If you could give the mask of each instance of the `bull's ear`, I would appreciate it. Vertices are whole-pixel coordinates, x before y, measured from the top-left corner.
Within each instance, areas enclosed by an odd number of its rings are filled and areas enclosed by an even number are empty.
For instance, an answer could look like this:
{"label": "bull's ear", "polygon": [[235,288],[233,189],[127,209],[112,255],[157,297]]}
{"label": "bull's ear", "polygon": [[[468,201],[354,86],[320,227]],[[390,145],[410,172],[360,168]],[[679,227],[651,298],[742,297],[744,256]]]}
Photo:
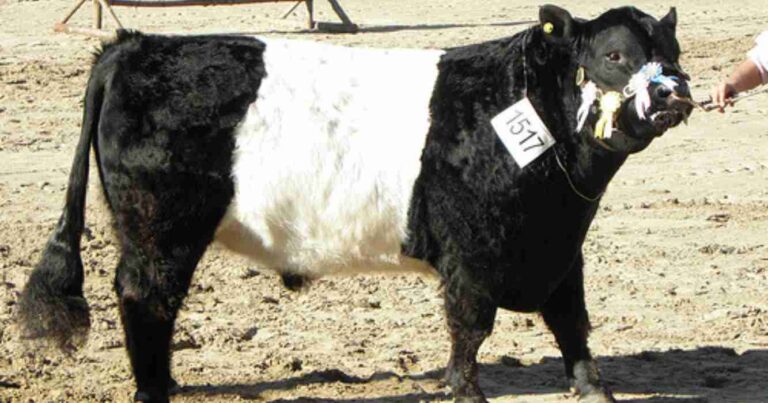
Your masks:
{"label": "bull's ear", "polygon": [[568,11],[559,7],[552,5],[545,5],[540,7],[539,12],[539,17],[542,29],[546,39],[555,42],[566,41],[572,39],[576,33],[576,22]]}
{"label": "bull's ear", "polygon": [[677,14],[676,9],[675,7],[671,7],[669,13],[668,11],[667,15],[662,18],[660,22],[663,24],[668,26],[674,31],[676,27],[677,23]]}

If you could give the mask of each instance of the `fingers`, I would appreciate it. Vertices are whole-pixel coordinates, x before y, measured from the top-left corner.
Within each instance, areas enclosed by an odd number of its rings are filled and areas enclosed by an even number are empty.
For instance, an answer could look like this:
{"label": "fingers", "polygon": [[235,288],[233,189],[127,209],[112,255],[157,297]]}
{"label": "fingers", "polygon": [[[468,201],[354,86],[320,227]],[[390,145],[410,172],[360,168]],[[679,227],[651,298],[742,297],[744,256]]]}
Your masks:
{"label": "fingers", "polygon": [[725,101],[725,83],[719,83],[712,89],[711,97],[713,104],[717,106],[720,113],[724,113]]}
{"label": "fingers", "polygon": [[720,113],[724,113],[725,107],[734,105],[733,97],[736,93],[736,92],[732,85],[726,82],[721,82],[712,88],[710,96],[713,104],[717,106]]}
{"label": "fingers", "polygon": [[713,87],[712,88],[710,92],[710,97],[712,105],[716,106],[718,111],[722,113],[723,109],[720,105],[720,84],[718,84]]}

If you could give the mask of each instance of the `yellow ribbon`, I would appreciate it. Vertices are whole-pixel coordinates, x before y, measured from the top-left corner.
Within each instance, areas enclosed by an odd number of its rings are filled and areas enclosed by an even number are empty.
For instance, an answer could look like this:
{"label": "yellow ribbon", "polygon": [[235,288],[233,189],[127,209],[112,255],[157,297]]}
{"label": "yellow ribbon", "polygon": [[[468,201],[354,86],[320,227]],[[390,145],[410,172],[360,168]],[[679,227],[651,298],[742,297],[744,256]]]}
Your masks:
{"label": "yellow ribbon", "polygon": [[610,138],[613,130],[613,123],[615,116],[621,105],[621,94],[613,91],[605,93],[601,98],[600,103],[601,115],[595,127],[595,137],[599,139]]}

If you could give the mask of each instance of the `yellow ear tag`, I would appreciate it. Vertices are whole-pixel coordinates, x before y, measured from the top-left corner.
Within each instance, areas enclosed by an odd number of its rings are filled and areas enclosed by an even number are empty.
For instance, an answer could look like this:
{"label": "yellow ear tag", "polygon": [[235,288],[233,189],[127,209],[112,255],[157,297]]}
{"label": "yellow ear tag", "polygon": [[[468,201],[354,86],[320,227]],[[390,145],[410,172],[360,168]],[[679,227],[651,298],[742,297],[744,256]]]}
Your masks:
{"label": "yellow ear tag", "polygon": [[600,101],[601,116],[598,121],[595,128],[595,137],[601,139],[610,138],[612,133],[614,116],[621,106],[621,94],[613,91],[604,94],[601,98]]}
{"label": "yellow ear tag", "polygon": [[585,79],[585,71],[583,67],[579,66],[576,73],[576,86],[580,86],[584,83]]}
{"label": "yellow ear tag", "polygon": [[543,25],[543,31],[547,34],[551,34],[554,30],[554,26],[552,23],[548,22],[544,24]]}

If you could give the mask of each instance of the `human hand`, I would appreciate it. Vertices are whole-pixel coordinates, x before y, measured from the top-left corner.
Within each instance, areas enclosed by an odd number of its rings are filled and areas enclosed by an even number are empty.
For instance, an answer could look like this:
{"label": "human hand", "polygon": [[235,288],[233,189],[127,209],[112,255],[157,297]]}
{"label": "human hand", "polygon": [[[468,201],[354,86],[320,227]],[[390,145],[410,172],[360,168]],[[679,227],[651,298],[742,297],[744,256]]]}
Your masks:
{"label": "human hand", "polygon": [[732,106],[734,102],[733,103],[733,98],[737,93],[736,89],[731,83],[727,81],[723,81],[714,86],[711,91],[711,95],[712,104],[717,106],[720,113],[723,113],[726,106]]}

